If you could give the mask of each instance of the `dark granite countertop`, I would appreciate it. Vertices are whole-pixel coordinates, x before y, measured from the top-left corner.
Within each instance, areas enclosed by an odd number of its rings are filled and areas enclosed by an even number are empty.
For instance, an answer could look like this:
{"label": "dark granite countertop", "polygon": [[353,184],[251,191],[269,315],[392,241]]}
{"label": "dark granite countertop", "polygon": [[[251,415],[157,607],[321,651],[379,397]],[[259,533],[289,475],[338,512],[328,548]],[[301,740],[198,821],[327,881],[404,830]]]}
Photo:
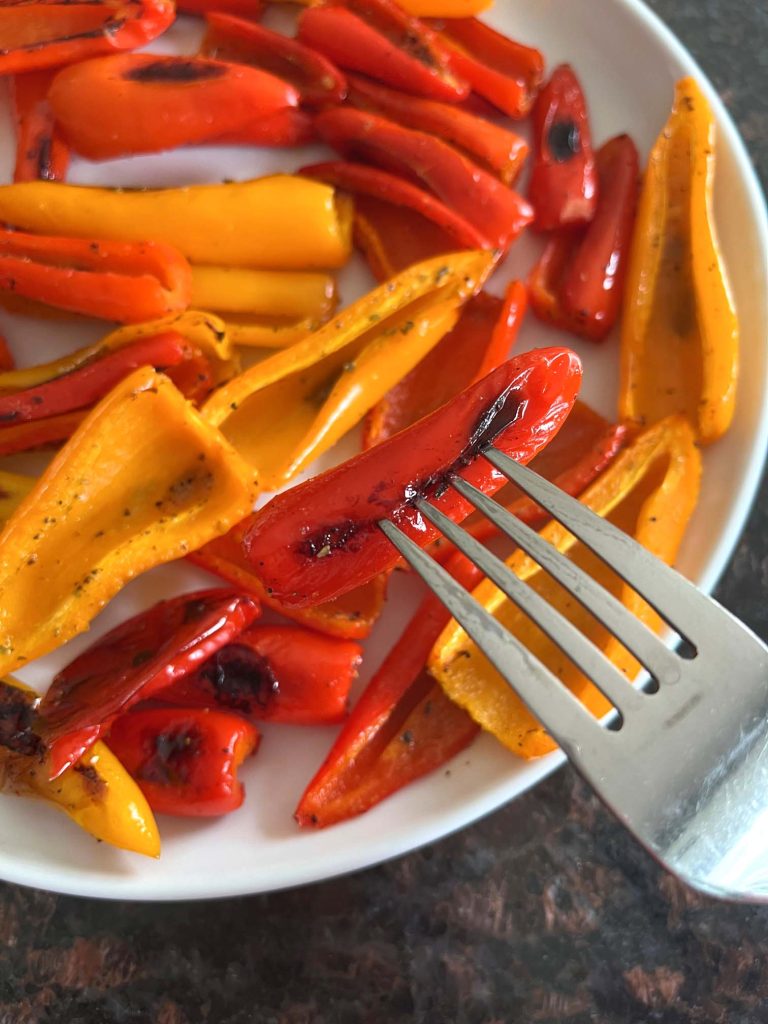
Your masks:
{"label": "dark granite countertop", "polygon": [[[462,833],[416,853],[359,874],[291,892],[208,903],[159,906],[103,903],[0,886],[0,1024],[120,1024],[127,1021],[162,1024],[405,1024],[556,1024],[760,1024],[768,1021],[768,910],[725,906],[692,894],[660,872],[611,820],[571,770],[563,770],[529,794]],[[739,124],[764,182],[768,179],[768,9],[763,0],[652,0],[652,5],[686,43],[715,82]],[[768,638],[768,491],[764,483],[747,530],[718,592],[725,604],[763,636]]]}

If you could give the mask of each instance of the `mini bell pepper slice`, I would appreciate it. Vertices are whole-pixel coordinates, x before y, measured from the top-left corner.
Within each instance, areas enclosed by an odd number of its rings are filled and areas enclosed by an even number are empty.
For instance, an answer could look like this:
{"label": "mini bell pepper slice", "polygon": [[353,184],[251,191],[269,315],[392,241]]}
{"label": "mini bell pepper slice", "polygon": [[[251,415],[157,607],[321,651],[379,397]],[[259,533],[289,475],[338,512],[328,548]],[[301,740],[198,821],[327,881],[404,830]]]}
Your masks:
{"label": "mini bell pepper slice", "polygon": [[527,304],[526,287],[519,281],[512,281],[503,300],[482,291],[467,302],[454,329],[445,336],[406,377],[402,378],[369,413],[365,421],[362,446],[365,450],[387,439],[445,404],[471,383],[483,377],[508,358],[521,324]]}
{"label": "mini bell pepper slice", "polygon": [[362,648],[356,642],[331,638],[297,626],[257,625],[248,629],[235,641],[217,651],[197,670],[158,692],[155,700],[184,707],[204,707],[241,714],[251,722],[268,721],[297,725],[326,725],[339,723],[346,715],[350,690],[362,658]]}
{"label": "mini bell pepper slice", "polygon": [[211,429],[168,379],[145,366],[121,382],[86,417],[0,532],[0,675],[58,647],[87,628],[94,616],[128,581],[145,570],[180,557],[226,531],[250,511],[255,495],[252,473],[217,431]]}
{"label": "mini bell pepper slice", "polygon": [[457,102],[469,95],[469,86],[456,75],[451,68],[449,51],[427,25],[409,15],[393,0],[347,0],[344,4],[330,4],[309,8],[302,13],[298,25],[298,37],[301,42],[322,54],[340,68],[365,74],[411,94],[448,102]]}
{"label": "mini bell pepper slice", "polygon": [[261,488],[275,489],[292,478],[354,426],[385,393],[426,354],[455,323],[461,303],[480,287],[494,264],[488,253],[471,251],[417,265],[358,300],[313,335],[303,341],[260,362],[215,392],[204,406],[204,414],[256,468]]}
{"label": "mini bell pepper slice", "polygon": [[377,524],[387,518],[423,548],[438,534],[415,507],[415,499],[426,498],[457,523],[467,516],[472,508],[449,484],[454,473],[491,495],[505,480],[480,454],[491,443],[518,461],[529,462],[560,428],[577,395],[582,370],[576,354],[563,348],[538,350],[511,359],[415,425],[335,468],[278,495],[250,518],[243,541],[245,555],[262,581],[284,605],[303,607],[338,596],[396,565],[398,554]]}
{"label": "mini bell pepper slice", "polygon": [[16,363],[15,358],[12,352],[6,337],[0,331],[0,372],[3,372],[15,369]]}
{"label": "mini bell pepper slice", "polygon": [[62,69],[53,80],[48,96],[56,121],[69,145],[82,156],[97,160],[164,151],[182,146],[210,142],[248,132],[248,126],[298,104],[298,93],[291,85],[255,67],[202,58],[148,54],[124,54],[93,59]]}
{"label": "mini bell pepper slice", "polygon": [[[388,207],[400,208],[419,216],[419,223],[426,220],[426,229],[432,233],[439,232],[440,246],[435,252],[431,247],[420,259],[461,248],[490,248],[490,242],[471,222],[451,209],[430,193],[395,175],[376,168],[345,161],[329,161],[303,167],[299,174],[319,180],[354,194],[356,199],[356,208],[361,197],[387,203]],[[396,272],[419,260],[419,256],[396,268]],[[396,208],[391,215],[397,216]]]}
{"label": "mini bell pepper slice", "polygon": [[56,775],[69,766],[98,738],[107,732],[111,723],[137,701],[146,699],[184,676],[195,671],[220,649],[235,641],[260,613],[259,603],[252,597],[221,589],[190,592],[158,603],[114,628],[57,673],[39,708],[39,728],[50,750],[52,770]]}
{"label": "mini bell pepper slice", "polygon": [[388,577],[384,574],[332,601],[302,609],[288,608],[276,601],[255,574],[244,554],[242,541],[244,530],[248,523],[247,519],[232,528],[228,533],[210,542],[188,556],[190,561],[254,596],[264,605],[286,617],[326,635],[348,639],[361,640],[369,636],[384,607]]}
{"label": "mini bell pepper slice", "polygon": [[528,196],[536,212],[534,225],[538,230],[547,231],[589,223],[595,215],[599,188],[597,168],[592,146],[586,101],[579,81],[570,65],[564,64],[556,68],[537,98],[533,110],[533,164]]}
{"label": "mini bell pepper slice", "polygon": [[637,425],[649,424],[673,412],[684,412],[693,423],[701,443],[710,444],[727,431],[733,417],[738,370],[739,323],[717,239],[712,204],[715,168],[715,122],[710,106],[695,80],[689,77],[677,82],[673,110],[651,153],[640,200],[628,268],[622,325],[619,415]]}
{"label": "mini bell pepper slice", "polygon": [[160,856],[160,842],[157,827],[148,804],[135,783],[105,744],[99,742],[81,759],[55,781],[49,781],[49,761],[43,744],[35,729],[39,696],[16,679],[0,679],[0,791],[42,799],[63,811],[78,825],[97,839],[119,848],[153,857]]}
{"label": "mini bell pepper slice", "polygon": [[141,322],[187,308],[191,297],[191,271],[186,259],[171,246],[156,242],[131,243],[33,235],[17,231],[0,230],[0,289],[71,312],[122,322]]}
{"label": "mini bell pepper slice", "polygon": [[[466,712],[447,698],[440,687],[426,672],[426,662],[433,645],[450,619],[450,612],[432,595],[425,598],[357,702],[322,765],[308,785],[294,814],[299,825],[322,828],[359,815],[411,782],[439,767],[471,743],[479,731],[479,727]],[[474,574],[459,580],[463,586],[474,585],[479,581]]]}
{"label": "mini bell pepper slice", "polygon": [[139,786],[154,812],[185,817],[213,817],[228,814],[241,806],[246,792],[237,777],[237,768],[258,748],[259,734],[253,725],[240,716],[202,709],[155,708],[132,711],[115,722],[110,733],[110,743]]}
{"label": "mini bell pepper slice", "polygon": [[493,0],[399,0],[400,5],[407,13],[420,18],[466,18],[480,13],[492,6]]}
{"label": "mini bell pepper slice", "polygon": [[523,118],[529,113],[543,80],[544,70],[544,58],[540,51],[512,40],[477,19],[460,17],[434,23],[434,27],[440,29],[440,39],[450,49],[450,64],[456,74],[469,83],[474,93],[486,100],[499,110],[515,119]]}
{"label": "mini bell pepper slice", "polygon": [[354,243],[362,254],[375,278],[382,283],[414,264],[454,250],[457,244],[450,234],[433,222],[414,210],[366,196],[357,196],[355,200],[354,229]]}
{"label": "mini bell pepper slice", "polygon": [[374,163],[396,174],[413,175],[444,203],[478,228],[491,247],[506,250],[532,220],[534,215],[532,208],[523,198],[441,139],[423,132],[404,128],[377,115],[345,107],[326,110],[317,116],[315,123],[319,136],[347,158],[355,158]]}
{"label": "mini bell pepper slice", "polygon": [[306,318],[299,320],[271,317],[251,317],[246,314],[226,313],[226,328],[228,336],[234,345],[260,349],[281,349],[289,347],[304,339],[318,330],[327,318],[320,319]]}
{"label": "mini bell pepper slice", "polygon": [[78,411],[36,421],[25,422],[0,429],[0,455],[11,455],[34,450],[58,446],[70,437],[87,415],[87,411]]}
{"label": "mini bell pepper slice", "polygon": [[[698,496],[701,462],[692,429],[682,416],[667,418],[638,437],[581,496],[581,502],[630,534],[665,562],[672,563]],[[556,744],[457,624],[452,621],[438,640],[430,656],[429,668],[451,699],[468,710],[475,720],[521,758],[537,757],[552,750]],[[611,708],[607,700],[544,635],[488,579],[472,592],[475,599],[567,685],[594,715],[599,716]],[[517,550],[506,562],[516,574],[588,636],[630,681],[640,668],[629,652],[525,554]],[[654,630],[661,629],[661,620],[644,601],[558,523],[550,522],[541,535],[618,597],[630,612]]]}
{"label": "mini bell pepper slice", "polygon": [[244,127],[236,131],[222,135],[210,140],[213,145],[233,145],[242,146],[247,145],[289,148],[307,144],[316,140],[313,121],[310,113],[290,107],[257,121],[251,121]]}
{"label": "mini bell pepper slice", "polygon": [[241,266],[282,270],[331,269],[345,265],[351,250],[352,212],[348,202],[338,199],[333,189],[319,182],[288,175],[277,175],[248,181],[165,189],[125,190],[44,182],[25,182],[0,187],[0,222],[37,233],[92,239],[94,223],[105,238],[126,242],[143,242],[148,238],[171,245],[194,263],[224,266]]}
{"label": "mini bell pepper slice", "polygon": [[518,176],[527,157],[529,145],[521,136],[502,126],[483,119],[468,111],[452,105],[410,96],[355,75],[349,78],[349,102],[357,108],[379,114],[406,127],[433,134],[454,145],[495,174],[507,185],[511,185]]}
{"label": "mini bell pepper slice", "polygon": [[342,103],[347,93],[347,82],[340,70],[325,56],[296,39],[274,32],[254,22],[223,13],[213,12],[207,15],[207,31],[201,45],[201,55],[214,59],[241,63],[254,66],[270,73],[289,83],[297,90],[302,104],[308,106]]}
{"label": "mini bell pepper slice", "polygon": [[612,139],[597,152],[596,161],[599,178],[598,202],[593,220],[584,229],[567,229],[552,236],[529,278],[531,305],[535,314],[543,321],[593,341],[601,341],[610,333],[620,313],[639,188],[639,154],[630,137],[623,134]]}
{"label": "mini bell pepper slice", "polygon": [[17,182],[38,180],[53,181],[64,181],[69,166],[70,152],[57,126],[47,96],[53,75],[51,71],[46,70],[17,75],[12,80],[12,97],[16,131],[16,157],[13,180]]}
{"label": "mini bell pepper slice", "polygon": [[329,274],[314,272],[276,272],[229,267],[195,266],[192,270],[192,303],[196,308],[213,310],[220,315],[235,313],[264,317],[325,320],[333,313],[338,301],[335,277]]}
{"label": "mini bell pepper slice", "polygon": [[264,13],[264,3],[260,0],[177,0],[176,6],[178,13],[206,17],[211,13],[226,13],[242,18],[249,18],[257,21]]}
{"label": "mini bell pepper slice", "polygon": [[175,5],[171,0],[61,0],[6,0],[0,8],[0,74],[19,74],[73,63],[98,54],[141,47],[160,35],[175,19]]}

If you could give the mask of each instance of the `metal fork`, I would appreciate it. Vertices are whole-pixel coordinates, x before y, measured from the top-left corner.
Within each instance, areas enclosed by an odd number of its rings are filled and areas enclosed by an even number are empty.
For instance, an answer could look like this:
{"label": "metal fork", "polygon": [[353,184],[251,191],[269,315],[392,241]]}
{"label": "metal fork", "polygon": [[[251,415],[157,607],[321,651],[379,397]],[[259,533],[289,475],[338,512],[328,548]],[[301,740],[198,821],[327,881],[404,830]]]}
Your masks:
{"label": "metal fork", "polygon": [[557,612],[498,558],[426,500],[418,499],[416,508],[523,610],[602,692],[621,716],[597,721],[559,680],[417,545],[388,520],[378,526],[443,603],[552,736],[614,814],[661,864],[693,888],[718,897],[746,901],[768,901],[768,648],[742,623],[628,536],[547,481],[492,447],[482,453],[495,467],[595,553],[653,607],[682,640],[677,651],[668,646],[591,577],[496,502],[456,475],[449,484],[548,572],[633,654],[655,682],[654,692],[634,687],[577,628]]}

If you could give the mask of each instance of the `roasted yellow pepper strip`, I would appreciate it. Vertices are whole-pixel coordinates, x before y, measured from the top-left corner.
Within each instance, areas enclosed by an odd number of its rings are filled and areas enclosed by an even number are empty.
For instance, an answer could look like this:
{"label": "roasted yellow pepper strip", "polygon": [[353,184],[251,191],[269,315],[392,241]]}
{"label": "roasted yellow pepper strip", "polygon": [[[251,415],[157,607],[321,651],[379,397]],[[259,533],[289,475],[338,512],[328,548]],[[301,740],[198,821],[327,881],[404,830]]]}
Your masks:
{"label": "roasted yellow pepper strip", "polygon": [[36,483],[37,478],[0,470],[0,525],[8,520],[12,514]]}
{"label": "roasted yellow pepper strip", "polygon": [[95,361],[108,352],[122,347],[142,338],[175,330],[196,346],[208,357],[217,383],[228,380],[239,371],[240,365],[224,321],[209,313],[190,310],[152,321],[125,326],[113,331],[94,344],[72,352],[57,360],[22,369],[0,372],[0,393],[13,392],[33,387],[62,376]]}
{"label": "roasted yellow pepper strip", "polygon": [[[673,415],[647,430],[622,452],[579,500],[630,534],[667,563],[672,563],[698,496],[700,473],[700,457],[691,427],[685,417]],[[439,680],[449,697],[469,712],[476,721],[520,757],[532,759],[556,748],[553,740],[453,619],[439,638],[429,658],[429,671]],[[473,596],[570,688],[594,715],[601,715],[611,707],[602,695],[539,629],[487,579],[474,590]],[[517,551],[506,561],[516,574],[585,633],[631,681],[640,667],[627,650],[523,552]],[[630,611],[655,630],[662,626],[655,612],[558,523],[550,522],[540,534],[617,596]]]}
{"label": "roasted yellow pepper strip", "polygon": [[104,239],[123,241],[161,240],[176,247],[193,263],[294,270],[335,268],[344,265],[350,255],[352,206],[329,186],[293,175],[277,175],[248,181],[163,189],[122,190],[48,182],[23,182],[0,187],[0,222],[39,233],[91,238],[95,224]]}
{"label": "roasted yellow pepper strip", "polygon": [[323,325],[320,321],[307,318],[300,320],[290,320],[274,318],[248,317],[242,314],[226,314],[225,324],[228,336],[233,344],[254,348],[273,349],[287,348],[317,331]]}
{"label": "roasted yellow pepper strip", "polygon": [[620,418],[646,426],[674,412],[686,412],[702,443],[713,442],[727,430],[733,416],[738,366],[738,322],[716,238],[712,209],[712,195],[715,165],[715,125],[711,108],[694,79],[686,77],[677,83],[673,111],[652,150],[640,200],[626,282],[621,347]]}
{"label": "roasted yellow pepper strip", "polygon": [[[139,787],[104,743],[98,741],[77,764],[53,781],[49,781],[50,769],[47,758],[30,749],[24,750],[25,734],[18,733],[8,738],[16,750],[0,744],[0,790],[41,799],[64,811],[74,822],[97,839],[119,848],[153,857],[160,856],[160,842],[158,830],[151,810]],[[23,719],[25,711],[35,707],[38,697],[30,688],[12,678],[0,680],[0,706],[3,712],[3,721],[16,723],[17,715]]]}
{"label": "roasted yellow pepper strip", "polygon": [[493,265],[493,257],[482,251],[467,251],[425,261],[406,270],[338,314],[329,324],[299,343],[260,362],[215,392],[204,406],[203,415],[217,425],[258,471],[260,485],[271,490],[291,479],[358,422],[367,411],[438,342],[453,325],[460,304],[480,287]]}
{"label": "roasted yellow pepper strip", "polygon": [[331,315],[336,305],[336,284],[333,275],[317,272],[287,272],[256,270],[236,267],[197,266],[192,269],[192,304],[197,308],[214,310],[218,314],[243,313],[255,316],[299,319],[313,318],[321,322]]}
{"label": "roasted yellow pepper strip", "polygon": [[153,566],[177,559],[225,532],[251,510],[255,489],[252,471],[218,432],[210,427],[165,376],[145,367],[128,376],[93,409],[54,459],[0,533],[0,676],[53,649],[89,627],[92,618],[129,580]]}

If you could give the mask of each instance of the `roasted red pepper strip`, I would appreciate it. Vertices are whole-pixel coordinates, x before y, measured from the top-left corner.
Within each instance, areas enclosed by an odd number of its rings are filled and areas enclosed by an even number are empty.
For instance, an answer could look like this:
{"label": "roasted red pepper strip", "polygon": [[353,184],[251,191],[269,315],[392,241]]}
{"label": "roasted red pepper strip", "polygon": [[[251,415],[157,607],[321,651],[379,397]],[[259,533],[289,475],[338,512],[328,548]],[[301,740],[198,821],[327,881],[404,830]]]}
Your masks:
{"label": "roasted red pepper strip", "polygon": [[191,270],[186,260],[174,247],[158,242],[131,243],[41,236],[0,229],[0,290],[73,312],[125,323],[151,320],[185,309],[189,303],[192,291]]}
{"label": "roasted red pepper strip", "polygon": [[4,335],[0,332],[0,372],[12,370],[16,368],[16,362],[7,340]]}
{"label": "roasted red pepper strip", "polygon": [[254,598],[218,589],[183,594],[175,598],[162,601],[111,630],[56,675],[40,706],[41,729],[50,745],[54,777],[71,764],[107,729],[115,718],[133,704],[195,669],[220,648],[235,640],[259,615],[259,604]]}
{"label": "roasted red pepper strip", "polygon": [[213,142],[225,137],[249,140],[253,125],[298,104],[298,94],[291,85],[257,68],[196,57],[162,56],[151,54],[127,54],[93,59],[64,69],[56,75],[49,93],[49,101],[66,140],[81,155],[96,160],[167,150],[180,146]]}
{"label": "roasted red pepper strip", "polygon": [[345,161],[329,161],[304,167],[298,173],[322,181],[354,194],[368,197],[410,210],[435,224],[449,239],[448,251],[457,247],[466,248],[489,248],[489,241],[472,223],[449,208],[429,193],[395,175],[379,169]]}
{"label": "roasted red pepper strip", "polygon": [[385,440],[448,402],[472,382],[480,379],[508,358],[527,306],[526,287],[520,281],[512,281],[503,300],[484,292],[467,301],[457,324],[406,377],[402,379],[368,415],[365,422],[362,445],[364,450]]}
{"label": "roasted red pepper strip", "polygon": [[175,7],[172,0],[41,0],[4,0],[0,10],[0,74],[16,74],[68,64],[99,54],[141,47],[162,33],[175,19]]}
{"label": "roasted red pepper strip", "polygon": [[54,115],[46,98],[53,75],[47,70],[14,76],[12,93],[16,126],[17,150],[13,181],[18,182],[35,180],[64,181],[69,164],[70,152],[55,123]]}
{"label": "roasted red pepper strip", "polygon": [[320,53],[297,40],[272,31],[256,23],[222,13],[212,13],[207,16],[208,29],[201,45],[201,55],[219,60],[237,62],[255,66],[292,84],[298,92],[302,103],[311,106],[343,102],[347,91],[346,78],[333,63]]}
{"label": "roasted red pepper strip", "polygon": [[487,241],[486,247],[506,249],[533,218],[533,210],[525,200],[447,143],[432,135],[404,128],[376,115],[348,108],[326,110],[316,118],[316,128],[323,139],[348,158],[357,158],[377,164],[394,173],[413,176],[437,195],[440,200],[477,228]]}
{"label": "roasted red pepper strip", "polygon": [[595,159],[592,148],[586,101],[580,84],[572,68],[565,64],[556,68],[536,100],[533,111],[533,129],[534,159],[528,197],[535,208],[535,228],[546,231],[588,223],[595,214],[599,186]]}
{"label": "roasted red pepper strip", "polygon": [[599,196],[594,219],[584,228],[560,232],[551,238],[529,278],[531,305],[537,316],[545,322],[594,341],[604,340],[619,317],[639,189],[639,154],[629,136],[623,135],[610,140],[598,151],[596,160],[599,174]]}
{"label": "roasted red pepper strip", "polygon": [[109,739],[110,748],[137,782],[153,811],[178,816],[203,817],[221,816],[236,810],[244,802],[244,788],[237,778],[237,767],[258,747],[259,735],[255,727],[240,716],[205,709],[154,708],[133,711],[120,717],[112,726]]}
{"label": "roasted red pepper strip", "polygon": [[339,67],[369,75],[405,92],[447,102],[458,102],[469,95],[469,86],[454,74],[450,66],[450,52],[431,29],[422,22],[406,13],[392,0],[348,0],[343,6],[335,4],[308,8],[299,19],[298,38],[310,47],[325,55]]}
{"label": "roasted red pepper strip", "polygon": [[383,283],[411,265],[444,253],[451,253],[456,247],[455,242],[447,232],[415,210],[365,196],[355,197],[353,238],[356,247],[360,250],[377,280]]}
{"label": "roasted red pepper strip", "polygon": [[175,366],[201,353],[193,349],[182,335],[170,331],[165,333],[145,338],[108,353],[96,361],[63,376],[34,387],[8,394],[0,394],[0,432],[6,425],[42,419],[86,408],[94,404],[123,379],[139,367],[150,365],[161,371]]}
{"label": "roasted red pepper strip", "polygon": [[385,87],[358,76],[350,76],[348,100],[357,108],[380,114],[404,126],[434,134],[457,147],[495,173],[506,184],[511,184],[519,174],[529,151],[528,143],[520,136],[506,128],[483,119],[457,106],[414,97]]}
{"label": "roasted red pepper strip", "polygon": [[255,722],[270,721],[299,725],[337,724],[346,714],[350,689],[362,657],[362,648],[355,642],[331,638],[297,626],[256,626],[243,632],[236,641],[219,650],[197,671],[184,677],[155,695],[158,701],[189,707],[201,706],[238,713]]}
{"label": "roasted red pepper strip", "polygon": [[[450,612],[432,595],[423,600],[416,613],[362,694],[322,765],[307,787],[295,812],[298,823],[303,826],[325,827],[360,814],[409,783],[440,766],[467,746],[480,730],[467,713],[452,703],[426,671],[425,666],[431,649],[450,618]],[[464,579],[457,577],[463,586],[473,586],[476,570]]]}
{"label": "roasted red pepper strip", "polygon": [[87,410],[83,410],[49,418],[7,426],[0,429],[0,456],[8,455],[58,445],[71,436],[87,414]]}
{"label": "roasted red pepper strip", "polygon": [[476,94],[513,118],[522,118],[528,114],[543,80],[544,58],[540,51],[512,40],[475,18],[450,18],[434,24],[442,30],[441,39],[451,47],[451,65],[456,74],[468,82]]}
{"label": "roasted red pepper strip", "polygon": [[293,108],[287,108],[255,122],[251,122],[247,128],[210,140],[215,145],[251,145],[288,148],[308,144],[316,139],[313,117],[309,113]]}
{"label": "roasted red pepper strip", "polygon": [[527,462],[556,434],[575,399],[582,373],[578,356],[566,349],[543,349],[521,355],[505,363],[437,411],[374,448],[278,496],[249,519],[243,542],[245,555],[262,581],[287,606],[304,607],[334,598],[395,565],[399,556],[377,524],[386,518],[423,547],[438,534],[415,507],[415,498],[428,499],[454,521],[462,521],[472,508],[447,482],[454,472],[488,494],[493,494],[505,480],[479,453],[492,443],[518,461]]}
{"label": "roasted red pepper strip", "polygon": [[262,16],[264,9],[264,3],[260,0],[177,0],[176,7],[179,13],[202,16],[206,16],[211,13],[225,13],[244,18],[258,19]]}
{"label": "roasted red pepper strip", "polygon": [[[258,579],[244,554],[242,538],[246,521],[188,556],[189,560],[257,598],[261,603],[284,616],[329,636],[360,640],[369,636],[384,607],[388,579],[386,575],[379,576],[335,600],[303,609],[287,608],[273,598]],[[3,436],[0,431],[0,443]]]}

